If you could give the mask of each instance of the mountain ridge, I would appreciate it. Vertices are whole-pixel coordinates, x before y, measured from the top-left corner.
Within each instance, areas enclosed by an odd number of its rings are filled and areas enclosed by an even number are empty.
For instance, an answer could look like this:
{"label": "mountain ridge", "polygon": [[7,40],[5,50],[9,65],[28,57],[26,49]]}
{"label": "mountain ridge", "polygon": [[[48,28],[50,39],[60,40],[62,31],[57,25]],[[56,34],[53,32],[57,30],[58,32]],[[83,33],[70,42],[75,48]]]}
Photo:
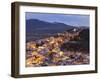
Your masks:
{"label": "mountain ridge", "polygon": [[54,35],[58,33],[62,33],[62,32],[76,28],[78,27],[69,25],[59,22],[48,22],[37,19],[28,19],[30,20],[26,20],[26,40],[30,40],[33,36],[38,37],[36,36],[47,35]]}

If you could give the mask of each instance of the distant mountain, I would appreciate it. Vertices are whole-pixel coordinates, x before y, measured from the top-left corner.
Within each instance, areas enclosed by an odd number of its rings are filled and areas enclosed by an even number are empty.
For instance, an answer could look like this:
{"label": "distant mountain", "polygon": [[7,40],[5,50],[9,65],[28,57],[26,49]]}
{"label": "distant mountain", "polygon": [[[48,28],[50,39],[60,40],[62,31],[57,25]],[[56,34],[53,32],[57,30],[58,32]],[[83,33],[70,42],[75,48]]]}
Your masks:
{"label": "distant mountain", "polygon": [[27,41],[31,40],[35,40],[43,38],[50,36],[53,36],[57,34],[58,33],[62,33],[67,31],[68,32],[73,33],[71,32],[76,32],[80,30],[80,28],[84,29],[88,28],[86,27],[82,26],[84,27],[79,27],[73,26],[58,22],[53,22],[53,23],[40,20],[36,19],[28,19],[30,20],[26,20],[26,36],[27,34],[26,39]]}
{"label": "distant mountain", "polygon": [[47,34],[49,30],[50,33],[53,32],[55,33],[57,30],[57,32],[61,31],[59,32],[66,30],[74,28],[72,27],[74,26],[67,25],[63,23],[56,22],[52,23],[44,21],[43,21],[36,19],[29,19],[31,20],[26,20],[26,29],[27,33],[30,33],[31,31],[34,32],[42,33],[47,32]]}
{"label": "distant mountain", "polygon": [[72,29],[75,27],[73,26],[67,25],[63,23],[56,22],[52,23],[44,21],[43,21],[36,19],[28,19],[30,20],[26,20],[26,29],[27,41],[28,39],[32,39],[32,37],[33,35],[36,39],[37,36],[46,35],[54,35],[55,34],[64,32],[66,30]]}

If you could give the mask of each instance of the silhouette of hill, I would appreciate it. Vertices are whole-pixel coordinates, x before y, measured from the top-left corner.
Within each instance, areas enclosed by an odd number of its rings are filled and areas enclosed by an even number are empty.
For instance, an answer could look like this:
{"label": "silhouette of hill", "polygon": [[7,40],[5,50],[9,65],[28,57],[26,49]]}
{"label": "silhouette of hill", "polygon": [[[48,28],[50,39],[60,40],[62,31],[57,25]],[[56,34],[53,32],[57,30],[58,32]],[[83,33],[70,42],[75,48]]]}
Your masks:
{"label": "silhouette of hill", "polygon": [[36,19],[28,19],[30,20],[26,20],[26,36],[27,34],[26,39],[28,41],[32,40],[36,39],[34,40],[44,38],[49,36],[53,36],[57,34],[58,33],[62,33],[66,31],[68,32],[72,32],[75,31],[75,28],[77,32],[79,29],[78,27],[69,25],[63,23],[57,22],[53,22],[53,23],[40,20]]}
{"label": "silhouette of hill", "polygon": [[[76,36],[73,40],[71,40],[68,42],[66,42],[61,45],[61,49],[65,50],[74,51],[82,51],[89,52],[89,28],[83,28],[78,30],[79,33],[77,37],[78,37],[76,40]],[[73,31],[72,29],[71,33]]]}
{"label": "silhouette of hill", "polygon": [[68,30],[74,28],[74,26],[67,25],[63,23],[56,22],[52,23],[44,21],[43,21],[36,19],[29,19],[31,20],[26,20],[26,30],[27,40],[32,39],[32,36],[37,37],[38,36],[45,35],[43,36],[50,35],[56,35],[54,34],[65,32],[63,31]]}

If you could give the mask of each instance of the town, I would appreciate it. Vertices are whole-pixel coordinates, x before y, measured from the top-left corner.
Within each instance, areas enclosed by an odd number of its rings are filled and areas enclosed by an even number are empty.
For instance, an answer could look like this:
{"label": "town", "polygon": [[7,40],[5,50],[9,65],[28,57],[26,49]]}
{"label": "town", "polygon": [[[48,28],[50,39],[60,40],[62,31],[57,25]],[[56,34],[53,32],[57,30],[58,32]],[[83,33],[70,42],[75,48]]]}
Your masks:
{"label": "town", "polygon": [[[89,42],[85,40],[82,39],[80,35],[80,33],[83,33],[81,32],[85,30],[83,29],[78,29],[80,30],[74,29],[70,31],[71,32],[66,31],[62,33],[57,33],[56,35],[52,36],[42,39],[27,42],[26,45],[26,67],[33,67],[48,66],[61,66],[72,65],[76,65],[89,64],[89,50],[86,44],[90,45],[89,44]],[[85,44],[85,48],[84,46]]]}

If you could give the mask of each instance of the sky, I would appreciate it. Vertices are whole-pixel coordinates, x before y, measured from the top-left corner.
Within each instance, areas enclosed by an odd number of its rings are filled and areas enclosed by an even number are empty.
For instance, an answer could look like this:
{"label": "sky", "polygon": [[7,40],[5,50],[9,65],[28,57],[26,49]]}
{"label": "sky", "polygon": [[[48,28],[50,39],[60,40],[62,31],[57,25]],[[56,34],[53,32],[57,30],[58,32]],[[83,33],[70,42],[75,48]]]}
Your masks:
{"label": "sky", "polygon": [[77,26],[85,26],[89,27],[89,15],[82,15],[76,14],[78,15],[74,14],[60,14],[46,13],[36,13],[30,12],[26,12],[26,16],[25,14],[26,20],[31,19],[38,19],[44,21],[53,23],[54,22],[58,22],[63,23],[68,25]]}

